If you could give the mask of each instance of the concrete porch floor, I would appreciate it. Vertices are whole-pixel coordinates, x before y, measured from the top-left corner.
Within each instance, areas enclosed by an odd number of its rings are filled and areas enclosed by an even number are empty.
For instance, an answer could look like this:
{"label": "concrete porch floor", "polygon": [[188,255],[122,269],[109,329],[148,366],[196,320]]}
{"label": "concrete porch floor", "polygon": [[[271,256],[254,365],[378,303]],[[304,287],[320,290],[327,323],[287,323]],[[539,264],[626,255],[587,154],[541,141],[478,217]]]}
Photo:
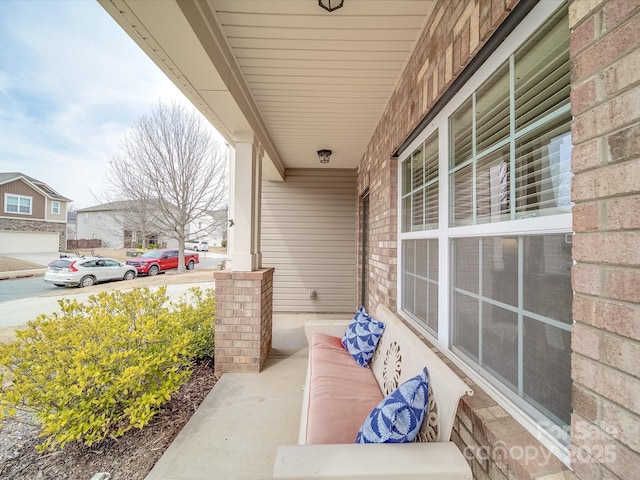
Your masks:
{"label": "concrete porch floor", "polygon": [[150,480],[270,479],[278,445],[297,444],[301,404],[307,364],[308,350],[304,332],[304,322],[313,319],[349,319],[352,314],[273,314],[273,348],[263,371],[257,374],[227,373],[221,377],[195,413],[146,478]]}

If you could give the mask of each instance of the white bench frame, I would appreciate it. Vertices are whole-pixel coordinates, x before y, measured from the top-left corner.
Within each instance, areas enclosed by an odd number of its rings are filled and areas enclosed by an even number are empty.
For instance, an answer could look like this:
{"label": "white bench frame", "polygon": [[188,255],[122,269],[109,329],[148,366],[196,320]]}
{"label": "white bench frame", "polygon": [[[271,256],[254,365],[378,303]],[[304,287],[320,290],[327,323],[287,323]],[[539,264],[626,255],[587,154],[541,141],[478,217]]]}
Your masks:
{"label": "white bench frame", "polygon": [[[469,465],[456,445],[450,440],[459,400],[465,395],[472,395],[473,391],[426,344],[386,307],[379,305],[374,318],[385,323],[386,327],[370,365],[382,393],[387,395],[403,382],[420,373],[426,365],[429,372],[430,396],[428,410],[416,443],[400,444],[360,444],[306,445],[306,431],[310,378],[309,367],[305,383],[299,435],[299,445],[279,446],[274,467],[274,478],[301,479],[339,478],[344,479],[376,478],[397,479],[425,478],[434,479],[472,479],[472,474]],[[305,332],[309,345],[314,334],[321,333],[341,338],[350,321],[314,321],[305,323]]]}

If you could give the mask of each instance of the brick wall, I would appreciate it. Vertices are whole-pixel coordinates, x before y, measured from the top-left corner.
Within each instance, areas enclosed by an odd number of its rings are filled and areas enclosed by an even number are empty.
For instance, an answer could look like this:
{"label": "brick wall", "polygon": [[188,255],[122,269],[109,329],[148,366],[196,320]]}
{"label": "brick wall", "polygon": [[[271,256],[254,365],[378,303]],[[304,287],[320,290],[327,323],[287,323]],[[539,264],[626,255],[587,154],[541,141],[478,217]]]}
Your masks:
{"label": "brick wall", "polygon": [[66,223],[55,223],[37,220],[28,220],[4,218],[0,218],[0,230],[18,232],[40,232],[59,233],[59,251],[66,251]]}
{"label": "brick wall", "polygon": [[636,0],[588,1],[573,0],[570,4],[569,17],[571,29],[573,141],[573,199],[575,203],[573,221],[575,233],[573,255],[576,262],[572,274],[575,325],[572,334],[573,415],[572,420],[572,465],[578,478],[598,480],[606,478],[637,478],[640,459],[640,241],[640,5]]}
{"label": "brick wall", "polygon": [[272,343],[272,302],[274,269],[270,268],[251,272],[214,271],[216,298],[216,316],[215,363],[215,375],[219,376],[227,372],[259,372],[267,359]]}
{"label": "brick wall", "polygon": [[358,167],[358,191],[361,195],[368,187],[370,194],[369,241],[369,290],[367,294],[372,310],[380,302],[395,310],[397,293],[396,282],[397,264],[396,260],[397,224],[397,161],[390,157],[443,94],[452,82],[484,44],[517,3],[517,0],[438,0],[413,54],[386,108]]}
{"label": "brick wall", "polygon": [[[371,311],[381,302],[395,310],[397,293],[397,161],[391,157],[485,43],[517,4],[518,0],[437,0],[432,15],[372,137],[358,168],[358,190],[360,194],[369,188],[368,305]],[[498,479],[531,478],[560,480],[569,476],[568,469],[476,384],[451,365],[477,393],[461,402],[454,428],[453,439],[469,461],[476,479]]]}

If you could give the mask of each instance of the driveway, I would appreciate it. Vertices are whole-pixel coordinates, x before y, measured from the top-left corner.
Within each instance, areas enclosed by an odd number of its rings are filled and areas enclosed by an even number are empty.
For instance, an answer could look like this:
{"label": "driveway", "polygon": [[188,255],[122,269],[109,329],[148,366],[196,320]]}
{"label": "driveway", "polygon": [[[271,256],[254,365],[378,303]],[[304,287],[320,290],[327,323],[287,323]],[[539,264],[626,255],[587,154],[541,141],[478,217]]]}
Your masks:
{"label": "driveway", "polygon": [[13,258],[31,263],[45,267],[51,262],[61,257],[59,252],[42,252],[40,253],[16,254],[15,253],[4,255],[8,257]]}

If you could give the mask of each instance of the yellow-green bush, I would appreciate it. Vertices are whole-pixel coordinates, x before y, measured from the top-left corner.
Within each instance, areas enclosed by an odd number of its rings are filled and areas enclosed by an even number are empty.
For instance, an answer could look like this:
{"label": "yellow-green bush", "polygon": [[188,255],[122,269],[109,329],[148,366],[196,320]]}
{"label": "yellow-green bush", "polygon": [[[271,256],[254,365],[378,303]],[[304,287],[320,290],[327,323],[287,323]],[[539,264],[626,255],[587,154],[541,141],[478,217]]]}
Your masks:
{"label": "yellow-green bush", "polygon": [[188,378],[192,359],[212,355],[215,305],[215,298],[211,290],[192,289],[190,300],[183,298],[174,303],[169,302],[165,287],[152,292],[149,288],[136,288],[130,291],[104,292],[91,297],[84,305],[67,299],[59,301],[61,311],[48,316],[41,315],[24,330],[16,332],[17,342],[0,346],[0,370],[2,374],[0,396],[0,418],[14,414],[19,408],[33,413],[42,426],[43,449],[63,448],[67,442],[80,441],[89,445],[109,437],[117,437],[134,427],[141,428],[148,423],[158,410]]}

